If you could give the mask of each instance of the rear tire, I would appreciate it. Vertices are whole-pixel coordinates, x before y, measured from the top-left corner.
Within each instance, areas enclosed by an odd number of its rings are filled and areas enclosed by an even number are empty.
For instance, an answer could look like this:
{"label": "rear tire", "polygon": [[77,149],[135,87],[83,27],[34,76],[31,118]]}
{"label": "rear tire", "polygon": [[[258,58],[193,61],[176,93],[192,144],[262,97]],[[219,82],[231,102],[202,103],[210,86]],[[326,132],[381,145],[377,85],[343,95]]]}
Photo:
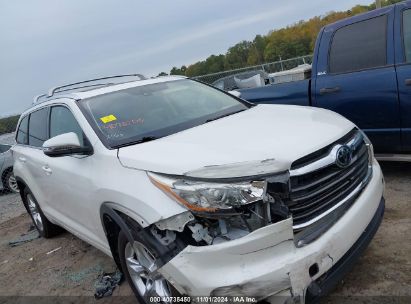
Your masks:
{"label": "rear tire", "polygon": [[4,185],[6,190],[13,193],[19,193],[19,188],[15,177],[12,170],[11,170],[4,176],[3,185]]}
{"label": "rear tire", "polygon": [[32,219],[33,223],[41,236],[45,238],[50,238],[62,232],[63,230],[62,228],[50,222],[46,217],[42,211],[37,201],[34,196],[29,189],[25,188],[23,193],[24,201],[25,206],[29,214]]}

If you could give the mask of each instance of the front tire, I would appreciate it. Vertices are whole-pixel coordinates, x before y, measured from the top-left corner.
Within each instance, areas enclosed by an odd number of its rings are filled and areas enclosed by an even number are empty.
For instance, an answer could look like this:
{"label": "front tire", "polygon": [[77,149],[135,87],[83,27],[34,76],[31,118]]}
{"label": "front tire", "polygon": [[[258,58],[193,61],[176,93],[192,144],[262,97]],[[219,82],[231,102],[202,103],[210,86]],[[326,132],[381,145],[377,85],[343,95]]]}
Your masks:
{"label": "front tire", "polygon": [[138,235],[138,231],[133,231],[134,242],[131,244],[124,233],[120,231],[118,239],[118,250],[120,263],[124,274],[139,303],[147,303],[159,302],[153,299],[161,299],[159,303],[172,303],[168,299],[173,296],[177,296],[177,292],[160,274],[156,272],[157,269],[156,262],[160,255],[158,251],[147,243]]}
{"label": "front tire", "polygon": [[62,228],[50,222],[46,217],[42,211],[37,201],[31,191],[25,188],[23,193],[24,197],[24,203],[27,210],[29,214],[32,219],[33,223],[41,236],[45,238],[50,238],[58,234],[62,231]]}

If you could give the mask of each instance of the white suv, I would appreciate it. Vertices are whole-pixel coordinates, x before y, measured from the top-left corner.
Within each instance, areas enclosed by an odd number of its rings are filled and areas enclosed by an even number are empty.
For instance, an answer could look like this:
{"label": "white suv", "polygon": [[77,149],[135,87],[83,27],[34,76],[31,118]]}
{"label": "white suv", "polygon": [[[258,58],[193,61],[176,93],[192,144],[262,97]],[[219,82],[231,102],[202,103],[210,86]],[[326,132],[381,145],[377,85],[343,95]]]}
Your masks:
{"label": "white suv", "polygon": [[232,95],[196,81],[180,77],[162,77],[117,83],[108,77],[53,89],[21,116],[16,137],[17,145],[12,148],[15,161],[14,171],[24,203],[41,235],[47,238],[57,233],[62,227],[111,256],[125,275],[140,303],[171,302],[176,295],[190,296],[193,302],[207,301],[210,295],[224,302],[230,296],[253,296],[260,300],[285,302],[284,296],[303,302],[328,292],[365,248],[377,230],[384,212],[383,177],[367,137],[350,122],[337,114],[326,110],[306,107],[277,105],[253,105]]}

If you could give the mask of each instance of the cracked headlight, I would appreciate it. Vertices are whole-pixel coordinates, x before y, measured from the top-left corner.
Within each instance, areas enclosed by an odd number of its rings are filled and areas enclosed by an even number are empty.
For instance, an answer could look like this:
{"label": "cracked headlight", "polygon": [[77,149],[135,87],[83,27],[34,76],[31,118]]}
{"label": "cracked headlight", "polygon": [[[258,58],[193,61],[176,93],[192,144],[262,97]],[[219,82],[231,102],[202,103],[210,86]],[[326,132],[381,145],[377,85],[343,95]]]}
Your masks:
{"label": "cracked headlight", "polygon": [[176,178],[172,178],[167,176],[152,173],[148,173],[150,179],[152,183],[172,198],[192,211],[197,212],[231,212],[233,208],[252,203],[263,199],[265,185],[264,181],[239,182],[235,183],[220,183],[197,181]]}

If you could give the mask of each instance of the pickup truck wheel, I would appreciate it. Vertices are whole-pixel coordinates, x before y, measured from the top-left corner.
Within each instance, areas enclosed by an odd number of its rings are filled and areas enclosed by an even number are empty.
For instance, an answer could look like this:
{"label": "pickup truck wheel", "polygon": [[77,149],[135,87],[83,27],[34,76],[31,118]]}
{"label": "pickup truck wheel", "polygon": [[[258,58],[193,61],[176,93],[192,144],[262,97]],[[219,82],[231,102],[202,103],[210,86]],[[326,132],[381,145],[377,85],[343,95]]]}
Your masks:
{"label": "pickup truck wheel", "polygon": [[33,223],[37,229],[40,235],[45,238],[50,238],[58,234],[62,231],[62,228],[50,222],[43,213],[33,194],[26,188],[24,191],[25,204],[29,214],[32,219]]}
{"label": "pickup truck wheel", "polygon": [[11,170],[5,175],[4,179],[4,183],[6,190],[10,191],[8,192],[19,193],[19,188],[15,177],[12,170]]}
{"label": "pickup truck wheel", "polygon": [[120,262],[123,272],[139,303],[152,303],[156,302],[163,303],[171,303],[171,297],[176,295],[177,291],[163,278],[161,274],[157,273],[156,260],[159,254],[154,248],[150,248],[149,244],[144,244],[144,242],[135,232],[133,235],[135,239],[133,244],[130,243],[124,233],[120,232],[118,239],[118,249]]}

